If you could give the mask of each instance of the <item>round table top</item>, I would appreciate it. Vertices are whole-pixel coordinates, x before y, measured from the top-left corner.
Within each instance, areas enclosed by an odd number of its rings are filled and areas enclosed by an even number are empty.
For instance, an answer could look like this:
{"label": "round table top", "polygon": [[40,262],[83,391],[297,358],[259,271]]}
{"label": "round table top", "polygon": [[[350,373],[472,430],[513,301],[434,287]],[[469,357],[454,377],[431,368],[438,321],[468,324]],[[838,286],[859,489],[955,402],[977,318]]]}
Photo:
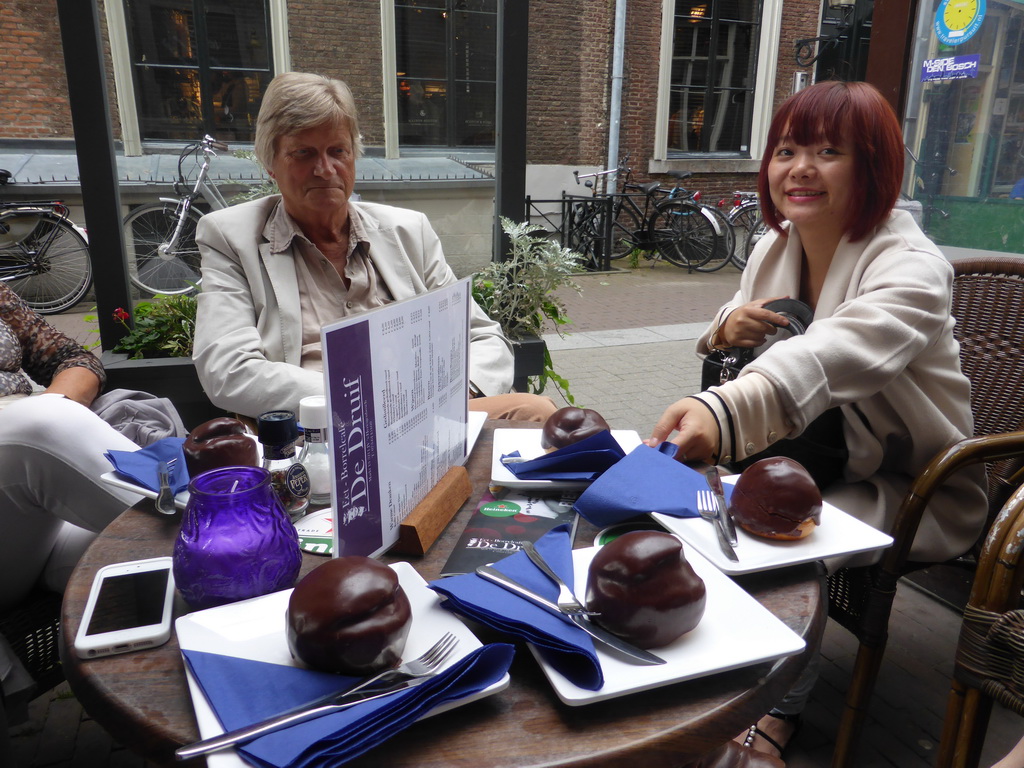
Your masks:
{"label": "round table top", "polygon": [[[781,699],[817,651],[826,618],[821,599],[822,580],[814,563],[736,578],[739,584],[807,643],[801,654],[583,706],[567,707],[557,697],[532,655],[519,642],[507,690],[416,724],[349,765],[515,767],[547,765],[620,766],[630,758],[645,766],[679,766],[740,733]],[[147,499],[113,521],[87,550],[70,579],[63,602],[61,651],[66,677],[86,711],[124,745],[157,763],[172,765],[174,749],[200,739],[176,637],[156,649],[81,661],[71,648],[96,570],[108,563],[170,555],[182,515],[159,516]],[[427,582],[437,576],[489,482],[493,428],[536,428],[535,424],[487,422],[467,465],[474,492],[424,557],[384,557],[384,561],[408,560]],[[575,546],[589,546],[596,531],[581,519]],[[322,556],[303,553],[302,575],[325,561]],[[178,595],[175,616],[189,612]],[[482,641],[508,640],[478,631]]]}

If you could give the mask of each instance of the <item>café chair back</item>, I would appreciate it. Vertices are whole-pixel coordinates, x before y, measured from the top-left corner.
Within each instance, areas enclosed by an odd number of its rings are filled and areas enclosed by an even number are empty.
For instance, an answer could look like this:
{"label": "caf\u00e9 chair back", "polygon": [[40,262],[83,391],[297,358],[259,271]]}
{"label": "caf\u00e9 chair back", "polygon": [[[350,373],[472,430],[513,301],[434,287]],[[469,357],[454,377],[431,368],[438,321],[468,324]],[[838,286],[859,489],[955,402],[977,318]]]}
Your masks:
{"label": "caf\u00e9 chair back", "polygon": [[953,679],[938,754],[937,768],[977,767],[994,700],[1024,717],[1024,610],[1020,610],[1022,585],[1024,581],[1024,486],[1013,494],[996,519],[987,536],[978,562],[970,596],[966,605],[955,655]]}
{"label": "caf\u00e9 chair back", "polygon": [[956,320],[955,335],[960,344],[961,366],[972,384],[971,404],[975,425],[974,435],[938,454],[913,483],[896,516],[892,533],[894,543],[873,566],[839,569],[828,578],[829,616],[859,638],[858,652],[839,725],[833,757],[832,768],[848,768],[855,765],[855,754],[887,642],[889,619],[899,577],[932,564],[908,562],[908,555],[922,515],[933,493],[954,473],[969,465],[985,462],[989,483],[989,522],[1024,477],[1018,477],[1024,462],[1024,258],[1009,256],[955,260],[952,311]]}
{"label": "caf\u00e9 chair back", "polygon": [[5,698],[0,694],[7,723],[11,727],[27,720],[27,705],[32,699],[59,684],[65,679],[60,661],[58,640],[60,624],[61,595],[40,589],[33,592],[20,604],[0,614],[0,632],[33,680],[33,686],[16,697]]}

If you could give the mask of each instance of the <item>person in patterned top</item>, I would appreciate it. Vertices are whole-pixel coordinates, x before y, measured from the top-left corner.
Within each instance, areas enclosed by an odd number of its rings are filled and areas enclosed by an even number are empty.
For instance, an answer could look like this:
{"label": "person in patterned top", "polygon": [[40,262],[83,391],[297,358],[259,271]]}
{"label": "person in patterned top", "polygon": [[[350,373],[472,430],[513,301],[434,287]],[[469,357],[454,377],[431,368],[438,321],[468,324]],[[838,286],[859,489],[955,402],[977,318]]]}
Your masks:
{"label": "person in patterned top", "polygon": [[[135,450],[139,447],[88,409],[105,384],[105,374],[99,360],[75,341],[48,324],[5,285],[0,282],[0,532],[0,611],[19,603],[37,586],[61,592],[81,554],[100,530],[142,497],[106,484],[99,477],[111,468],[103,453],[108,450]],[[18,675],[8,662],[14,658],[7,647],[0,646],[0,673],[5,694],[17,689]]]}

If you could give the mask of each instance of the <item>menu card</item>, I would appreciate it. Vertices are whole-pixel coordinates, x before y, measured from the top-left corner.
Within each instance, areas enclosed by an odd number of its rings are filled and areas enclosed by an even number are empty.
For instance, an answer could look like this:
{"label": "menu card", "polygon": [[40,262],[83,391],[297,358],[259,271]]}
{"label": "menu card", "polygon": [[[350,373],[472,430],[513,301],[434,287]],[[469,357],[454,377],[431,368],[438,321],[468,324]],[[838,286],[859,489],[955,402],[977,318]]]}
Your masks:
{"label": "menu card", "polygon": [[321,335],[328,410],[331,416],[330,449],[332,484],[332,507],[335,511],[333,555],[376,556],[397,542],[399,525],[451,467],[463,463],[467,453],[468,369],[470,277],[451,285],[322,327]]}
{"label": "menu card", "polygon": [[578,517],[572,507],[580,493],[569,491],[560,494],[556,492],[542,493],[493,489],[484,494],[443,568],[441,576],[471,573],[479,566],[496,562],[519,551],[523,541],[535,542],[554,527],[566,523],[572,526],[570,540],[574,535]]}

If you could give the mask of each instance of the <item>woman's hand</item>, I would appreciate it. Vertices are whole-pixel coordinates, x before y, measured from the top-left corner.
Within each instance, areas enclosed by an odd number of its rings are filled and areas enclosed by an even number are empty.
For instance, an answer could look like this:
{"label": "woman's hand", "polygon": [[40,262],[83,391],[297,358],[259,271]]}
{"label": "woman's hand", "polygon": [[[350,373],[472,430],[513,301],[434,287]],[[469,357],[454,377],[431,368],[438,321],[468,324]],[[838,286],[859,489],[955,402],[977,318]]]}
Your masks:
{"label": "woman's hand", "polygon": [[673,431],[679,431],[671,441],[680,447],[675,457],[680,461],[685,462],[703,461],[714,464],[713,457],[717,458],[721,441],[721,436],[717,421],[709,408],[696,398],[688,397],[676,402],[667,409],[653,429],[651,437],[644,442],[651,447],[656,447],[666,440]]}
{"label": "woman's hand", "polygon": [[100,381],[96,375],[87,368],[80,366],[76,366],[62,370],[53,377],[49,387],[44,391],[54,394],[60,394],[85,406],[89,407],[99,393],[100,387]]}
{"label": "woman's hand", "polygon": [[767,336],[776,334],[777,326],[786,327],[790,321],[781,314],[765,309],[764,305],[781,297],[754,300],[731,311],[716,333],[716,346],[721,347],[729,346],[751,348],[758,347],[765,343]]}

